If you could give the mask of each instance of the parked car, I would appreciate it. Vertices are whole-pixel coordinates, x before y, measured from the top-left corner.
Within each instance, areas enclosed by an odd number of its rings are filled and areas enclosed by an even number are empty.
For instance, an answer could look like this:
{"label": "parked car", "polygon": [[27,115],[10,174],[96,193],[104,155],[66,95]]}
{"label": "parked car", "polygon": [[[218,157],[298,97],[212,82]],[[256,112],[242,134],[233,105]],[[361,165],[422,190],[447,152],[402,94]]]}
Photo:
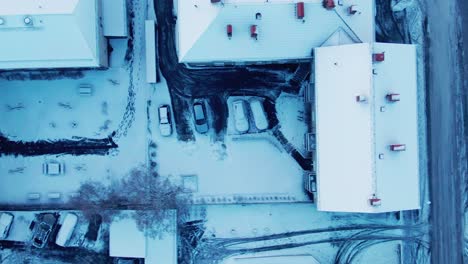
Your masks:
{"label": "parked car", "polygon": [[209,128],[206,115],[206,111],[205,106],[203,102],[195,102],[193,105],[193,111],[195,123],[195,127],[198,132],[203,134],[208,132]]}
{"label": "parked car", "polygon": [[58,246],[65,247],[67,243],[70,239],[72,235],[78,220],[78,218],[76,214],[72,213],[67,213],[64,218],[64,220],[58,232],[55,242]]}
{"label": "parked car", "polygon": [[13,222],[14,216],[10,213],[0,213],[0,240],[6,239],[8,235],[12,224]]}
{"label": "parked car", "polygon": [[54,176],[59,175],[64,173],[64,165],[56,161],[48,161],[43,164],[43,173],[47,175]]}
{"label": "parked car", "polygon": [[233,109],[234,125],[237,131],[243,133],[247,132],[249,129],[249,123],[245,107],[245,103],[244,100],[237,100],[233,102]]}
{"label": "parked car", "polygon": [[263,106],[263,102],[257,98],[254,98],[250,100],[250,106],[252,113],[255,125],[256,126],[258,130],[264,130],[268,129],[269,125],[266,113]]}
{"label": "parked car", "polygon": [[85,235],[85,238],[92,241],[96,241],[98,237],[99,233],[99,230],[102,223],[102,216],[98,214],[93,214],[90,219],[87,231]]}
{"label": "parked car", "polygon": [[50,213],[45,213],[47,214],[41,214],[39,219],[38,220],[38,221],[34,226],[33,234],[32,243],[33,246],[39,248],[44,248],[47,244],[50,234],[52,231],[55,225],[57,220],[55,215]]}
{"label": "parked car", "polygon": [[160,132],[162,136],[170,136],[172,133],[172,128],[171,117],[170,106],[168,105],[163,105],[158,108],[159,124],[159,126]]}

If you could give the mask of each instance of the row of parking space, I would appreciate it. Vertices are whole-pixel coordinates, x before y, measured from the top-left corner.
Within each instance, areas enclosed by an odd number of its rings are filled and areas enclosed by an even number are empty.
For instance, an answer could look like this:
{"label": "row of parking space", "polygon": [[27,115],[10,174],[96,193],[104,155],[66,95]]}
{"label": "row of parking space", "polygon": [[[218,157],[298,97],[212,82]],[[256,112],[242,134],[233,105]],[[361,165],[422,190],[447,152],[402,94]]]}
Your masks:
{"label": "row of parking space", "polygon": [[[233,129],[232,134],[240,134],[261,132],[267,130],[270,126],[267,115],[264,108],[264,98],[249,96],[247,97],[231,97],[227,99],[229,114],[228,116],[229,122],[233,124]],[[196,131],[200,134],[206,134],[210,129],[211,120],[218,114],[214,113],[209,104],[206,100],[195,100],[192,105],[191,110],[191,116],[193,120],[193,124]],[[170,136],[173,131],[173,120],[170,106],[166,104],[163,104],[158,107],[158,113],[159,131],[162,136]]]}
{"label": "row of parking space", "polygon": [[102,217],[99,215],[93,215],[90,221],[85,221],[80,213],[74,212],[17,212],[0,212],[0,242],[17,242],[31,245],[37,248],[54,247],[71,247],[78,246],[86,240],[90,242],[96,241],[98,237],[98,233],[102,222]]}

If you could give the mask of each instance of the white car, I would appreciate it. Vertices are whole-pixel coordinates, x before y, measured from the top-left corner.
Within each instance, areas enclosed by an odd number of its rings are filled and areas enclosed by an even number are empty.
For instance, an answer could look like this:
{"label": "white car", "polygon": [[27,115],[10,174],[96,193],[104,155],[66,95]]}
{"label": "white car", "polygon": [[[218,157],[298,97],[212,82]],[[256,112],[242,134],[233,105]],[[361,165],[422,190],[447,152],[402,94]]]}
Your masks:
{"label": "white car", "polygon": [[235,127],[238,132],[244,133],[248,131],[249,129],[249,123],[245,107],[245,104],[243,100],[237,100],[233,102],[233,111],[234,117]]}
{"label": "white car", "polygon": [[57,234],[55,242],[58,246],[65,247],[67,243],[70,239],[72,235],[78,221],[78,218],[76,214],[72,213],[67,213],[64,218],[64,220]]}
{"label": "white car", "polygon": [[7,238],[9,231],[13,222],[14,217],[12,214],[8,213],[0,213],[0,240]]}
{"label": "white car", "polygon": [[255,126],[256,126],[258,130],[264,130],[268,129],[269,125],[267,117],[263,106],[263,102],[256,98],[250,100],[250,106],[254,120]]}
{"label": "white car", "polygon": [[46,175],[54,176],[59,175],[64,173],[64,165],[56,161],[49,161],[43,164],[43,173]]}
{"label": "white car", "polygon": [[163,105],[158,108],[159,124],[159,126],[160,132],[162,136],[170,136],[172,133],[172,127],[171,120],[170,107],[167,105]]}

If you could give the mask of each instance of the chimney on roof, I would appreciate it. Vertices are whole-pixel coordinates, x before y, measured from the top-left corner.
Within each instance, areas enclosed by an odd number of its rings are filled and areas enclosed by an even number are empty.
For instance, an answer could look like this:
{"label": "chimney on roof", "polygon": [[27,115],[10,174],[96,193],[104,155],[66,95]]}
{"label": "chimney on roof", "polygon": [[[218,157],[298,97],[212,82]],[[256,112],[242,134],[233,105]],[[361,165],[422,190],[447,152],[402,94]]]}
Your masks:
{"label": "chimney on roof", "polygon": [[329,10],[333,9],[335,8],[335,4],[334,0],[323,0],[322,5],[323,3],[323,7]]}
{"label": "chimney on roof", "polygon": [[257,40],[258,38],[258,29],[257,25],[251,25],[250,27],[250,31],[251,37]]}
{"label": "chimney on roof", "polygon": [[381,205],[381,199],[378,198],[374,195],[373,197],[369,199],[369,201],[370,205],[376,207]]}
{"label": "chimney on roof", "polygon": [[349,15],[361,14],[359,13],[361,13],[359,7],[356,5],[351,5],[351,7],[350,5],[348,9]]}
{"label": "chimney on roof", "polygon": [[367,102],[367,97],[364,95],[357,95],[356,98],[356,102],[363,103],[363,102]]}
{"label": "chimney on roof", "polygon": [[303,19],[305,15],[304,8],[304,2],[299,2],[297,3],[296,4],[296,8],[297,18],[299,19]]}
{"label": "chimney on roof", "polygon": [[383,52],[379,53],[374,53],[373,56],[373,61],[376,62],[383,62],[385,59],[385,53]]}
{"label": "chimney on roof", "polygon": [[390,150],[393,151],[405,151],[406,149],[406,145],[404,144],[394,144],[390,145]]}
{"label": "chimney on roof", "polygon": [[228,24],[226,28],[228,38],[231,39],[232,37],[233,29],[231,24]]}
{"label": "chimney on roof", "polygon": [[390,102],[396,102],[400,101],[400,94],[395,93],[391,93],[386,95],[386,99]]}

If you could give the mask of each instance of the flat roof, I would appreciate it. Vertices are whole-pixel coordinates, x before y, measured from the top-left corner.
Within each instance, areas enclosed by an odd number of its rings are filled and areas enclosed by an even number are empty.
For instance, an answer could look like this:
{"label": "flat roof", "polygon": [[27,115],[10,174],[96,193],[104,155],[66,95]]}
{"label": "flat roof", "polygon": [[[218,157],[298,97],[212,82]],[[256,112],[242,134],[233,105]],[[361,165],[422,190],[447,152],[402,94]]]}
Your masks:
{"label": "flat roof", "polygon": [[[0,28],[0,53],[0,69],[50,68],[83,67],[100,67],[99,32],[98,2],[94,0],[73,0],[69,1],[51,0],[26,0],[20,1],[0,0],[0,18],[4,21]],[[25,17],[31,20],[30,24],[25,23]]]}
{"label": "flat roof", "polygon": [[[315,48],[315,101],[317,144],[317,177],[318,209],[324,211],[361,212],[373,213],[420,208],[419,191],[418,139],[416,55],[414,45],[385,44],[377,43],[373,45],[365,43],[338,46]],[[375,52],[385,52],[385,61],[373,64],[371,55]],[[399,93],[402,101],[391,103],[387,101],[385,96],[390,93]],[[396,152],[390,150],[390,144],[406,144],[406,151]],[[382,202],[381,206],[371,206],[369,200],[374,193]],[[358,94],[367,97],[367,102],[356,102]],[[379,159],[379,154],[383,154],[383,159]]]}
{"label": "flat roof", "polygon": [[110,227],[109,244],[109,255],[112,257],[137,258],[141,258],[145,259],[145,263],[152,264],[177,264],[177,215],[175,210],[168,210],[166,220],[168,224],[168,229],[161,231],[160,235],[156,238],[145,236],[143,231],[138,230],[135,220],[131,215],[135,211],[122,211],[128,216],[124,217],[119,217],[111,223]]}
{"label": "flat roof", "polygon": [[[214,4],[204,0],[186,0],[177,2],[177,43],[179,62],[194,63],[212,62],[267,61],[310,58],[313,48],[321,46],[332,34],[341,29],[355,42],[374,42],[374,1],[364,0],[355,0],[354,4],[359,5],[361,12],[354,15],[347,15],[349,5],[338,6],[332,10],[325,9],[322,5],[322,1],[316,0],[305,1],[304,10],[305,15],[303,19],[298,19],[296,15],[296,1],[290,0],[261,1],[251,0],[235,0],[225,1],[221,4]],[[257,25],[258,33],[257,41],[250,36],[250,25]],[[227,25],[232,25],[232,37],[228,38],[226,30]],[[256,19],[256,13],[261,13],[261,19]]]}
{"label": "flat roof", "polygon": [[134,219],[130,217],[113,221],[110,226],[109,237],[109,255],[112,257],[144,258],[145,258],[146,254],[146,241],[144,233],[138,229],[136,223]]}

